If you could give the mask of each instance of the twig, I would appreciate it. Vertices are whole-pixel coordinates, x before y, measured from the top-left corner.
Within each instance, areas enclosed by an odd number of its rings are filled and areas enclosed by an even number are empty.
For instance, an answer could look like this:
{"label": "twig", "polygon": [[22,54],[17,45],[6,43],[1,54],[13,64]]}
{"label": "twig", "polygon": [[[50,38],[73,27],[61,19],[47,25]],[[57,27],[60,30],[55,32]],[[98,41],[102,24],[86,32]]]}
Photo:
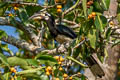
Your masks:
{"label": "twig", "polygon": [[76,8],[76,7],[82,3],[82,0],[77,0],[76,4],[71,7],[65,11],[63,12],[62,17],[64,17],[64,15],[65,15]]}
{"label": "twig", "polygon": [[67,59],[69,59],[77,63],[83,67],[87,68],[88,66],[85,65],[73,58],[69,56],[67,56]]}

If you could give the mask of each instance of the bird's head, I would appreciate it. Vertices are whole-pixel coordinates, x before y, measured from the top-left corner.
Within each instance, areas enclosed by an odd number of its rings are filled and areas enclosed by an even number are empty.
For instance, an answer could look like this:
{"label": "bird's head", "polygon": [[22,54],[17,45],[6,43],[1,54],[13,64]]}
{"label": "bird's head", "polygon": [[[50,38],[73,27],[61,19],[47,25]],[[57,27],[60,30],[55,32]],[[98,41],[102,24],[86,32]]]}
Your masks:
{"label": "bird's head", "polygon": [[30,21],[31,19],[34,20],[43,20],[47,21],[51,20],[54,21],[54,17],[50,14],[46,12],[40,12],[36,13],[29,18]]}

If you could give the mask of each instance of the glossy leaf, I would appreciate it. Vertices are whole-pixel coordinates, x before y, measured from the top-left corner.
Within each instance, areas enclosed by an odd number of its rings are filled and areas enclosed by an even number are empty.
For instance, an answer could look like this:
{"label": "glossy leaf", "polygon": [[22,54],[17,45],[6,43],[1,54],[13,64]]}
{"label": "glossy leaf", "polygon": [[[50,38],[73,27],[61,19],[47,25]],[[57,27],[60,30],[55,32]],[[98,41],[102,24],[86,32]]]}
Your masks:
{"label": "glossy leaf", "polygon": [[7,37],[7,34],[4,32],[6,31],[0,30],[0,39],[3,37]]}
{"label": "glossy leaf", "polygon": [[94,30],[92,31],[90,31],[92,32],[88,34],[88,39],[89,37],[91,47],[95,49],[96,45],[96,31]]}
{"label": "glossy leaf", "polygon": [[57,62],[56,59],[51,56],[47,55],[42,55],[40,54],[36,56],[36,59],[48,61]]}
{"label": "glossy leaf", "polygon": [[6,56],[4,56],[1,52],[0,54],[0,59],[5,65],[9,67],[9,66]]}
{"label": "glossy leaf", "polygon": [[106,39],[109,40],[111,32],[111,27],[109,27],[106,32]]}
{"label": "glossy leaf", "polygon": [[40,65],[39,64],[37,60],[31,59],[29,59],[25,60],[29,63],[28,64],[36,67]]}
{"label": "glossy leaf", "polygon": [[95,18],[95,25],[97,29],[98,30],[102,32],[105,27],[107,24],[107,20],[104,16],[100,16],[98,14]]}
{"label": "glossy leaf", "polygon": [[21,68],[25,69],[29,69],[30,67],[29,68],[28,63],[25,59],[17,57],[11,57],[7,58],[9,65],[14,66],[18,65],[22,67]]}
{"label": "glossy leaf", "polygon": [[84,13],[84,15],[87,19],[87,5],[86,7],[87,0],[82,0],[82,5]]}

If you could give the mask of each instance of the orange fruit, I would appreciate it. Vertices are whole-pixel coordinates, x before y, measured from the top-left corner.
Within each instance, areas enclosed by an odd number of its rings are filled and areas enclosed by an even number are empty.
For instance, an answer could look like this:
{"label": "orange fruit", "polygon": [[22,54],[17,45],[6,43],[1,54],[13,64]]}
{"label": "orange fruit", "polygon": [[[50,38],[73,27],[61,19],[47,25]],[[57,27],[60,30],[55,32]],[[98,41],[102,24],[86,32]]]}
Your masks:
{"label": "orange fruit", "polygon": [[62,7],[62,5],[57,5],[57,9],[61,9]]}
{"label": "orange fruit", "polygon": [[72,76],[68,78],[70,79],[71,80],[72,80]]}
{"label": "orange fruit", "polygon": [[60,67],[59,70],[62,71],[63,69],[64,68]]}
{"label": "orange fruit", "polygon": [[96,16],[96,13],[94,12],[91,13],[92,16]]}
{"label": "orange fruit", "polygon": [[14,10],[18,10],[18,8],[16,7],[14,7]]}
{"label": "orange fruit", "polygon": [[11,67],[10,70],[11,72],[15,72],[15,68],[13,67]]}
{"label": "orange fruit", "polygon": [[57,60],[59,60],[59,56],[57,56],[53,57]]}
{"label": "orange fruit", "polygon": [[13,71],[15,74],[17,72],[15,68]]}
{"label": "orange fruit", "polygon": [[55,0],[56,3],[60,3],[62,1],[60,0]]}
{"label": "orange fruit", "polygon": [[46,75],[50,75],[50,71],[49,73],[47,70]]}
{"label": "orange fruit", "polygon": [[12,80],[14,80],[14,78],[9,79]]}
{"label": "orange fruit", "polygon": [[64,61],[64,58],[62,57],[60,57],[59,61],[62,62]]}
{"label": "orange fruit", "polygon": [[93,1],[89,1],[90,5],[93,4]]}
{"label": "orange fruit", "polygon": [[63,11],[61,9],[57,9],[57,12],[60,13]]}
{"label": "orange fruit", "polygon": [[88,18],[91,19],[93,17],[92,14],[89,14]]}
{"label": "orange fruit", "polygon": [[51,71],[52,69],[52,67],[48,66],[46,69],[46,71]]}
{"label": "orange fruit", "polygon": [[89,2],[87,2],[87,6],[90,6],[92,4]]}
{"label": "orange fruit", "polygon": [[63,77],[66,78],[69,76],[66,74],[64,74]]}
{"label": "orange fruit", "polygon": [[62,65],[61,64],[63,63],[59,61],[58,64]]}
{"label": "orange fruit", "polygon": [[13,14],[11,13],[9,13],[8,16],[13,16]]}
{"label": "orange fruit", "polygon": [[114,25],[114,22],[112,21],[110,21],[110,25]]}
{"label": "orange fruit", "polygon": [[61,80],[58,78],[54,79],[57,80]]}

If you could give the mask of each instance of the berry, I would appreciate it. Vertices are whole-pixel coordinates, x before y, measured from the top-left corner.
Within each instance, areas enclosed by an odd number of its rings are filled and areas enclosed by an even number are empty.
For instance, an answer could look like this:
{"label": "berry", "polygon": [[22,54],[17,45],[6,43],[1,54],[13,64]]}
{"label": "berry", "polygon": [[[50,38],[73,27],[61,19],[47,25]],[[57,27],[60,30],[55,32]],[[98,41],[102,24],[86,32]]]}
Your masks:
{"label": "berry", "polygon": [[46,69],[46,71],[51,71],[52,69],[52,67],[48,66]]}
{"label": "berry", "polygon": [[47,71],[46,74],[47,75],[49,76],[50,74],[51,73]]}
{"label": "berry", "polygon": [[62,7],[62,5],[57,5],[57,9],[61,9]]}
{"label": "berry", "polygon": [[57,60],[59,60],[59,56],[57,56],[53,57]]}
{"label": "berry", "polygon": [[87,2],[87,6],[90,6],[92,4],[89,2]]}
{"label": "berry", "polygon": [[94,12],[91,13],[92,16],[96,16],[96,13]]}
{"label": "berry", "polygon": [[88,19],[91,19],[93,17],[92,14],[89,14]]}
{"label": "berry", "polygon": [[93,4],[93,1],[89,1],[90,5]]}
{"label": "berry", "polygon": [[16,69],[13,67],[11,67],[10,70],[12,72],[16,72]]}
{"label": "berry", "polygon": [[55,0],[56,3],[60,3],[62,1],[60,0]]}
{"label": "berry", "polygon": [[110,21],[110,25],[114,25],[114,22],[112,21]]}
{"label": "berry", "polygon": [[60,13],[63,11],[61,9],[57,9],[57,12]]}
{"label": "berry", "polygon": [[13,14],[11,13],[9,13],[8,16],[13,16]]}
{"label": "berry", "polygon": [[16,79],[17,77],[15,74],[14,78]]}
{"label": "berry", "polygon": [[62,71],[63,69],[64,68],[60,67],[59,70]]}
{"label": "berry", "polygon": [[72,76],[68,78],[70,79],[71,80],[72,80]]}
{"label": "berry", "polygon": [[59,61],[58,64],[62,65],[61,64],[63,63]]}
{"label": "berry", "polygon": [[61,80],[58,78],[56,78],[56,80]]}
{"label": "berry", "polygon": [[17,72],[15,68],[13,71],[13,73],[16,73]]}
{"label": "berry", "polygon": [[69,76],[66,74],[64,74],[63,77],[66,78]]}
{"label": "berry", "polygon": [[16,7],[14,7],[14,10],[18,10],[18,8]]}
{"label": "berry", "polygon": [[62,62],[64,61],[64,58],[62,57],[60,57],[59,61]]}
{"label": "berry", "polygon": [[12,80],[14,80],[14,78],[9,79]]}

